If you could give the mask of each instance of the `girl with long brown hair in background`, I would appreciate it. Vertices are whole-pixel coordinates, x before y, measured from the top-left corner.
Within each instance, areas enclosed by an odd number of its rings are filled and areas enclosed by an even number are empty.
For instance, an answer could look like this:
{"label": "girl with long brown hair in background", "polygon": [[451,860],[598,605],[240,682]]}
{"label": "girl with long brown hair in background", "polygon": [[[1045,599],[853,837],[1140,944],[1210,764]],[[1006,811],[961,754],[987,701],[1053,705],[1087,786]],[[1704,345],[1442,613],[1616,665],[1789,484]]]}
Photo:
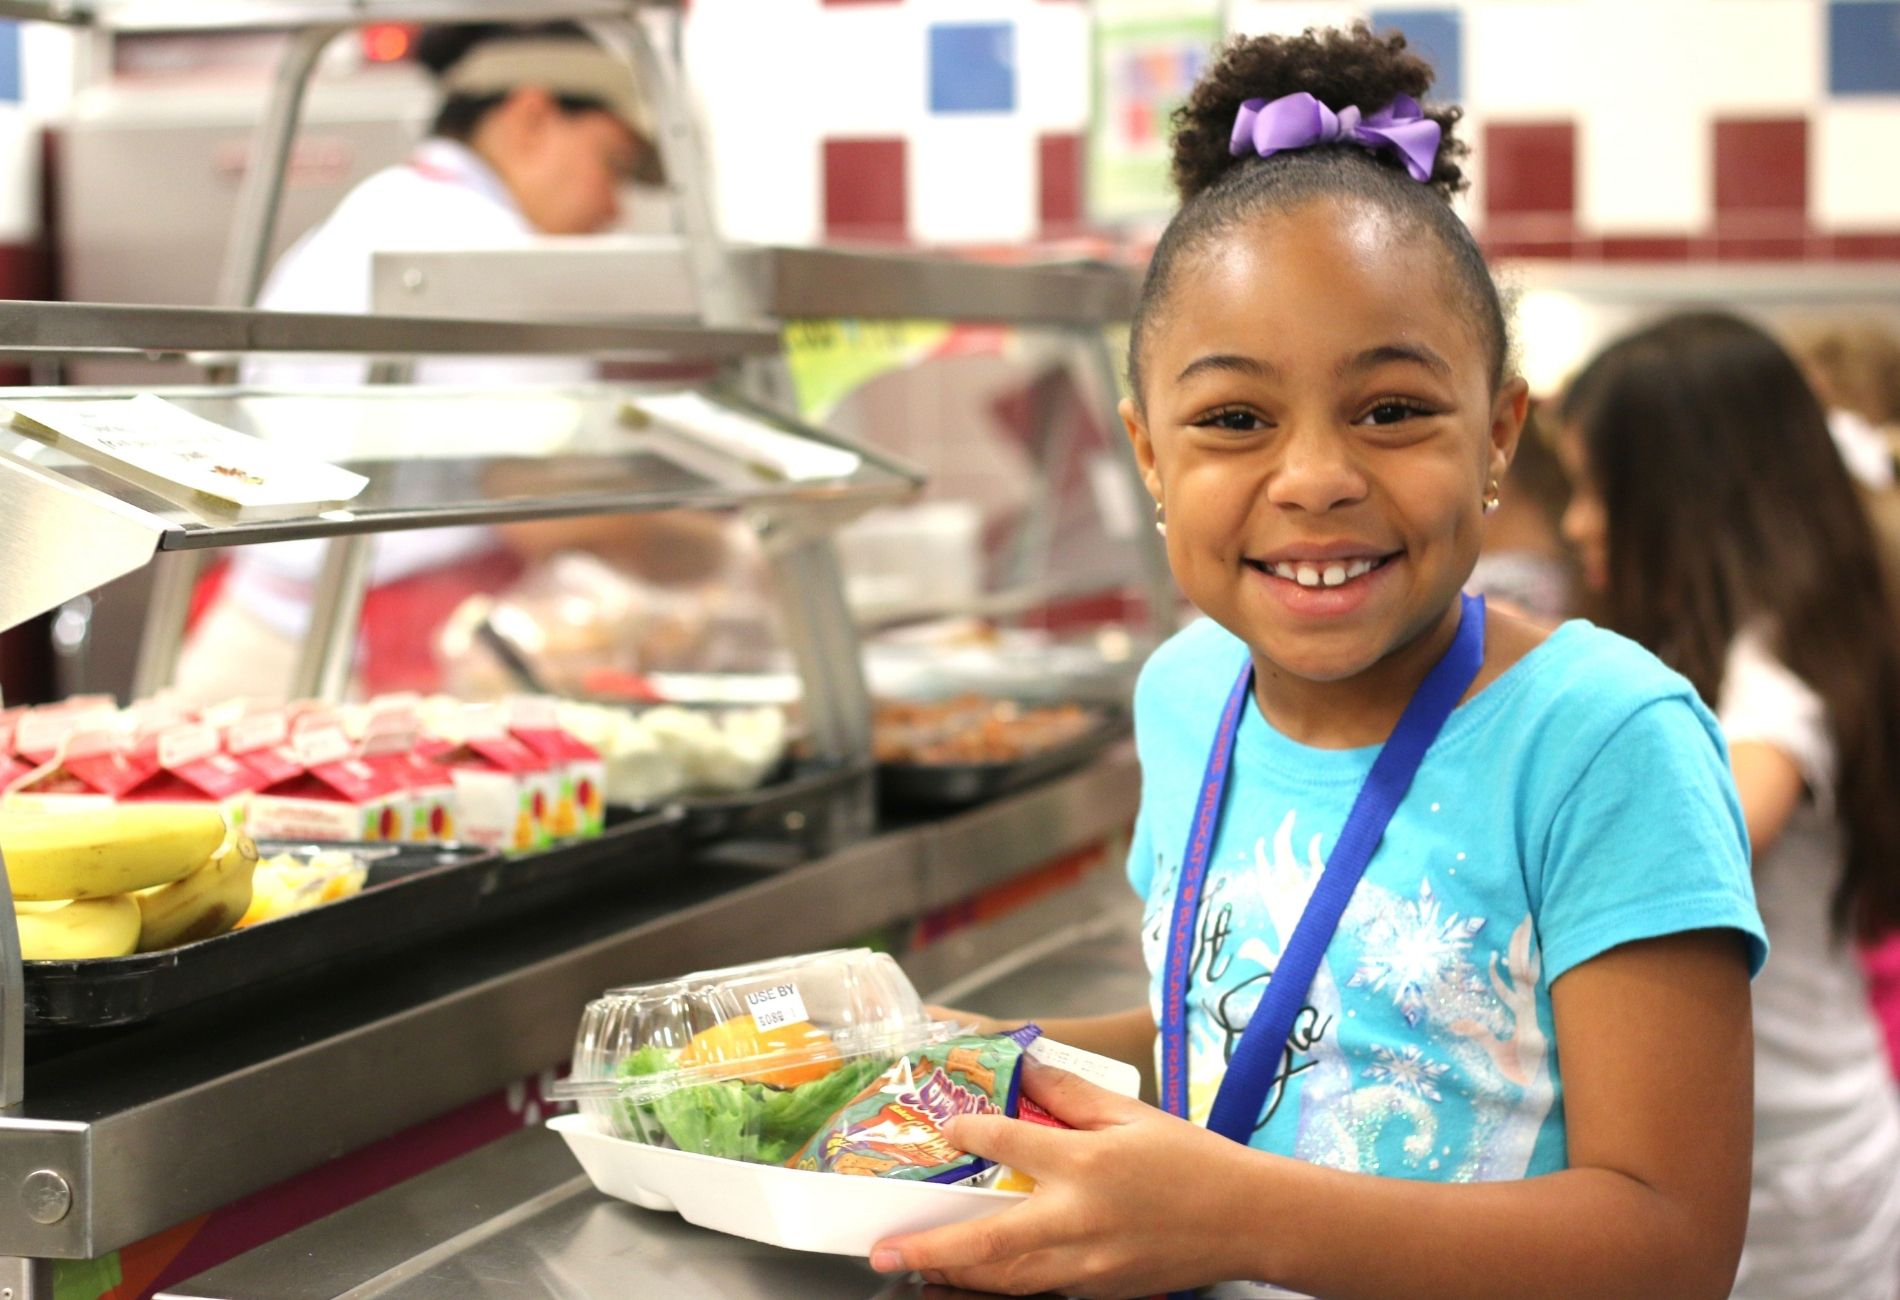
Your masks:
{"label": "girl with long brown hair in background", "polygon": [[1774,953],[1754,987],[1757,1067],[1755,1169],[1738,1297],[1889,1298],[1900,1294],[1900,1107],[1852,942],[1900,929],[1900,801],[1891,789],[1900,763],[1900,638],[1871,527],[1815,397],[1791,357],[1761,329],[1727,314],[1673,316],[1612,344],[1575,379],[1563,403],[1561,447],[1576,488],[1564,522],[1607,625],[1644,644],[1692,682],[1722,723],[1752,845],[1758,901]]}

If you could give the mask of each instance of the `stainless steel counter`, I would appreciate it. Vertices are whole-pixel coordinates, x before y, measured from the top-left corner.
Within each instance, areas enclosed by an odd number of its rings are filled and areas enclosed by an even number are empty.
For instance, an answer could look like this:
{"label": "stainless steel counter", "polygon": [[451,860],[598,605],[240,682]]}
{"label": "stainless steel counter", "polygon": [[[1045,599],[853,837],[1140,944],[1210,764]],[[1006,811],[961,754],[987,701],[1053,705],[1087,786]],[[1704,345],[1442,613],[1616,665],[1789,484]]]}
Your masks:
{"label": "stainless steel counter", "polygon": [[[650,1295],[682,1300],[771,1297],[775,1300],[894,1300],[926,1293],[909,1279],[880,1278],[862,1260],[781,1249],[693,1227],[671,1214],[643,1210],[595,1193],[557,1136],[541,1128],[514,1135],[164,1291],[158,1300],[476,1300],[607,1300]],[[973,1010],[1084,1014],[1120,1009],[1145,997],[1147,980],[1137,938],[1138,911],[1105,892],[1101,912],[1067,902],[1070,923],[947,990]],[[931,1300],[973,1293],[930,1287]]]}
{"label": "stainless steel counter", "polygon": [[662,891],[650,891],[419,953],[391,968],[237,1017],[130,1031],[58,1055],[29,1051],[25,1104],[0,1114],[0,1159],[8,1170],[55,1170],[72,1189],[72,1208],[54,1224],[38,1223],[19,1196],[0,1196],[0,1256],[88,1260],[554,1066],[568,1056],[577,1009],[600,990],[619,983],[839,944],[960,897],[1118,831],[1132,815],[1139,784],[1131,745],[1124,744],[1084,769],[965,815],[887,833],[838,854],[770,876],[713,868]]}

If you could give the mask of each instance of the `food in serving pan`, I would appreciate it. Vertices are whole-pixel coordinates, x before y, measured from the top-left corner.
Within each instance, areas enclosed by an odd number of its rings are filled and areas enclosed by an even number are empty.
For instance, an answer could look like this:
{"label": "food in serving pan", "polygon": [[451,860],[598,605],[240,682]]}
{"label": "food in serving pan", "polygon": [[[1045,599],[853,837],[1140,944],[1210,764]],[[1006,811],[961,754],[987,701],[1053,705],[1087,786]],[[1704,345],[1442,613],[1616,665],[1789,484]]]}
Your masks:
{"label": "food in serving pan", "polygon": [[229,931],[249,907],[257,851],[250,839],[229,826],[214,806],[157,804],[36,812],[0,809],[0,853],[4,855],[15,904],[23,955],[28,960],[67,960],[121,956],[175,946]]}
{"label": "food in serving pan", "polygon": [[237,924],[239,929],[298,913],[360,893],[368,877],[368,865],[358,854],[345,850],[324,850],[311,853],[280,852],[260,860],[254,877],[251,904]]}
{"label": "food in serving pan", "polygon": [[1098,724],[1100,715],[1074,704],[1035,706],[975,694],[931,702],[886,702],[879,705],[874,718],[874,747],[877,761],[888,764],[947,765],[1010,763],[1021,760],[1076,739]]}
{"label": "food in serving pan", "polygon": [[564,729],[599,751],[606,766],[605,785],[609,804],[640,807],[683,795],[731,795],[751,790],[765,780],[783,759],[789,739],[784,711],[771,707],[701,710],[662,705],[642,710],[581,703],[563,703],[557,716]]}

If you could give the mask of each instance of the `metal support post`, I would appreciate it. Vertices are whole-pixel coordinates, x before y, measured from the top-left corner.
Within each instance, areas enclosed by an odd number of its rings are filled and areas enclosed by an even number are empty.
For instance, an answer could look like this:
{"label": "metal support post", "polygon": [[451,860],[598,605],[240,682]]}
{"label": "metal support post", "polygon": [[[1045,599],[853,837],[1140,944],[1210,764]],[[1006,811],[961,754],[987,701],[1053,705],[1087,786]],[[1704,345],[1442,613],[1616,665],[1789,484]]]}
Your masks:
{"label": "metal support post", "polygon": [[18,931],[17,918],[3,858],[0,854],[0,889],[5,891],[4,917],[0,917],[0,1109],[18,1105],[24,1097],[24,1028],[25,1018],[22,950]]}
{"label": "metal support post", "polygon": [[[1105,333],[1099,329],[1086,330],[1080,343],[1093,370],[1100,403],[1110,420],[1108,440],[1123,467],[1135,519],[1144,521],[1153,511],[1154,502],[1147,490],[1130,439],[1117,432],[1119,404],[1122,398],[1118,364],[1109,347]],[[1177,588],[1167,560],[1166,550],[1158,533],[1138,523],[1133,542],[1140,560],[1150,631],[1156,644],[1175,630],[1179,624]]]}
{"label": "metal support post", "polygon": [[829,535],[775,536],[773,527],[765,529],[765,542],[786,639],[803,681],[806,721],[817,757],[841,762],[868,757],[872,751],[869,699],[854,618],[847,603],[842,565]]}
{"label": "metal support post", "polygon": [[0,1300],[55,1300],[51,1261],[16,1257],[0,1257]]}
{"label": "metal support post", "polygon": [[290,686],[292,698],[311,698],[334,702],[342,700],[349,685],[363,603],[367,590],[373,539],[368,534],[352,534],[328,540],[315,589],[310,622]]}
{"label": "metal support post", "polygon": [[152,585],[141,633],[131,691],[134,700],[150,698],[171,685],[175,679],[195,586],[203,567],[203,554],[197,550],[159,553],[152,561]]}
{"label": "metal support post", "polygon": [[342,23],[308,27],[294,33],[278,67],[270,98],[254,135],[251,156],[243,180],[220,281],[220,302],[230,306],[254,306],[266,272],[266,265],[280,210],[284,181],[309,82],[318,59],[333,38],[350,28]]}

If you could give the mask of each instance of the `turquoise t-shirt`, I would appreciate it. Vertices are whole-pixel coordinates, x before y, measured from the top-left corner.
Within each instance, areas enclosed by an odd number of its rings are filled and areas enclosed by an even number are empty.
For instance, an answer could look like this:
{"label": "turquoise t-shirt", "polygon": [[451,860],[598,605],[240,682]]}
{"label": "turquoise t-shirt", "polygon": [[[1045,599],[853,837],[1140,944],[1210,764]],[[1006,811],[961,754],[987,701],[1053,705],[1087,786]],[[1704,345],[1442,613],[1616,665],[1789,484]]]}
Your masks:
{"label": "turquoise t-shirt", "polygon": [[[1753,971],[1766,959],[1766,940],[1751,890],[1749,845],[1718,728],[1687,682],[1632,642],[1583,622],[1570,622],[1451,715],[1370,862],[1308,994],[1252,1145],[1340,1169],[1443,1181],[1508,1180],[1566,1166],[1563,1095],[1550,1006],[1550,985],[1571,968],[1627,941],[1722,927],[1746,935]],[[1192,963],[1187,1027],[1191,1113],[1203,1125],[1228,1062],[1378,750],[1305,747],[1278,733],[1251,703],[1240,726],[1223,821],[1209,860]],[[1170,639],[1143,669],[1134,702],[1143,791],[1128,871],[1147,907],[1143,933],[1158,1024],[1166,932],[1193,810],[1223,703],[1247,655],[1241,641],[1205,619]]]}

